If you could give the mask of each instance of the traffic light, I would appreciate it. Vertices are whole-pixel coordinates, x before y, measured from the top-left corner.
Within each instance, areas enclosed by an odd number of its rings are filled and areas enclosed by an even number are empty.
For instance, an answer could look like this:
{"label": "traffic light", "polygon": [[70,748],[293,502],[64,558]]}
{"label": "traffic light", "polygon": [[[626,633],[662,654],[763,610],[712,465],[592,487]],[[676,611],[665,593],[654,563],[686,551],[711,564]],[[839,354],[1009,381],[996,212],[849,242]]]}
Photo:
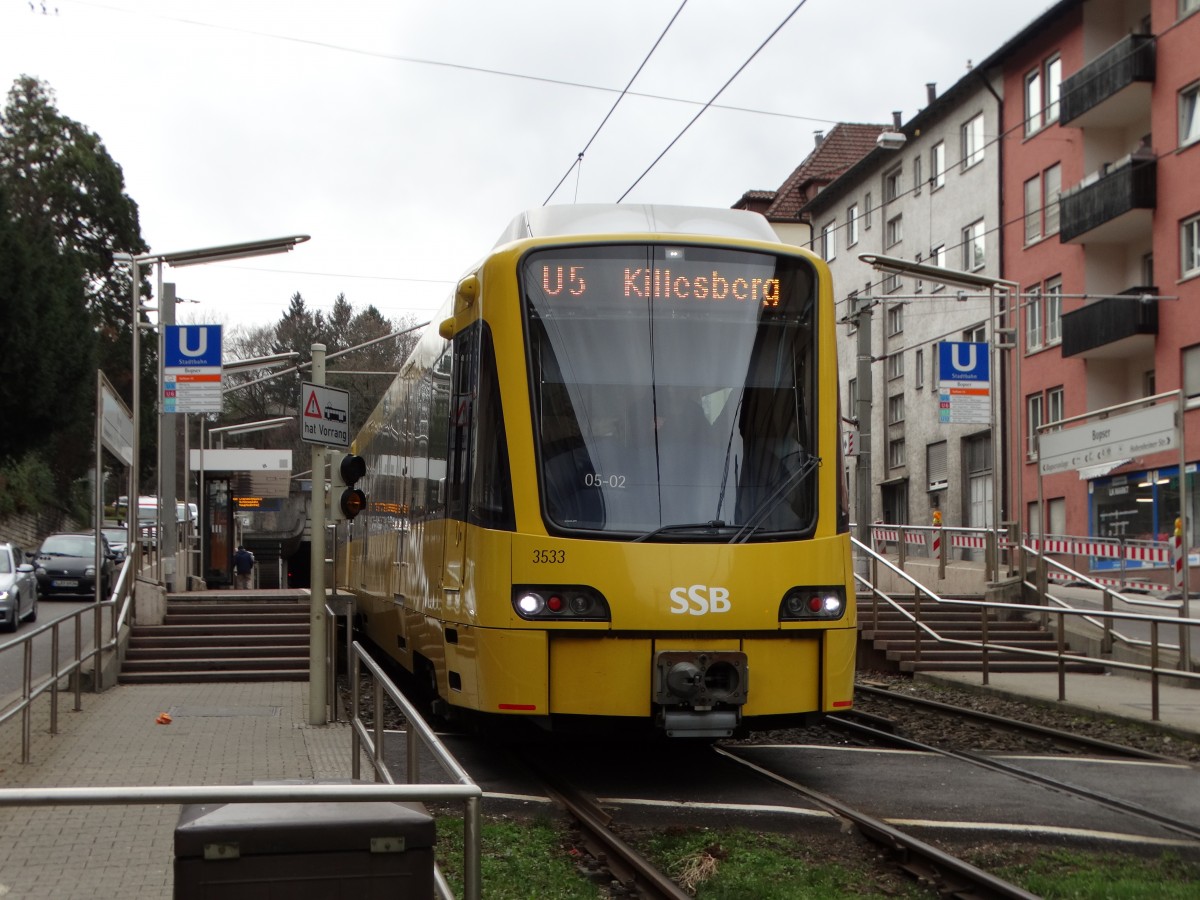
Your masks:
{"label": "traffic light", "polygon": [[366,506],[366,495],[362,490],[355,487],[356,482],[365,475],[366,465],[363,457],[353,454],[345,454],[339,461],[332,465],[331,518],[336,521],[353,520]]}

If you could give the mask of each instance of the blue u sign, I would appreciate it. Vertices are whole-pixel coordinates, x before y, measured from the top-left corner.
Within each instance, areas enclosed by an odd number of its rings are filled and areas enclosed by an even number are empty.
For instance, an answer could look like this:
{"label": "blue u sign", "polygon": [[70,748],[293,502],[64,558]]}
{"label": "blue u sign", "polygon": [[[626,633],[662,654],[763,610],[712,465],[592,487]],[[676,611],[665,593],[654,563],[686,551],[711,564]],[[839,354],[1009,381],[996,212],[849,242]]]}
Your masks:
{"label": "blue u sign", "polygon": [[988,344],[973,342],[941,342],[939,346],[939,381],[961,381],[984,382],[990,381]]}
{"label": "blue u sign", "polygon": [[192,367],[216,368],[222,365],[221,325],[169,325],[165,327],[164,342],[163,366],[167,368]]}

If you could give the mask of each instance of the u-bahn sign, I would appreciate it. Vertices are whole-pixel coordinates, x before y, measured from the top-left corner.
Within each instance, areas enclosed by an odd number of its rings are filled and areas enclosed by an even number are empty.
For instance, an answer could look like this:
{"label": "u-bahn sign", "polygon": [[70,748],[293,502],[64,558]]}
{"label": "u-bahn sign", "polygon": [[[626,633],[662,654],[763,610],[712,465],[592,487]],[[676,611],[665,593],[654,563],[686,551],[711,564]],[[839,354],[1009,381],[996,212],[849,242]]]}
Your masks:
{"label": "u-bahn sign", "polygon": [[301,410],[302,438],[303,442],[343,448],[350,447],[349,425],[349,395],[347,391],[310,383],[303,383],[301,393],[300,406]]}
{"label": "u-bahn sign", "polygon": [[1076,427],[1041,434],[1039,438],[1039,473],[1045,475],[1097,466],[1179,448],[1179,431],[1175,420],[1176,408],[1171,404],[1164,404],[1098,420]]}
{"label": "u-bahn sign", "polygon": [[990,424],[992,415],[990,385],[989,344],[977,342],[942,342],[937,345],[938,357],[939,424]]}
{"label": "u-bahn sign", "polygon": [[165,325],[163,335],[162,373],[162,412],[167,413],[218,413],[222,411],[222,325]]}

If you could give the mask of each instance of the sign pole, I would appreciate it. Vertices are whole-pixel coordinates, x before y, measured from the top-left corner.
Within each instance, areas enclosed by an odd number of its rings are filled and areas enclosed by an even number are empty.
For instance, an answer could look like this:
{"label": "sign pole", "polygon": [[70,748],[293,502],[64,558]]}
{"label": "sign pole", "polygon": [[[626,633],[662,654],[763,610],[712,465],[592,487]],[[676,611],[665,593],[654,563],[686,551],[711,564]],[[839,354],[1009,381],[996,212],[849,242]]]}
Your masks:
{"label": "sign pole", "polygon": [[[310,640],[309,725],[326,725],[326,690],[325,541],[325,485],[326,449],[323,444],[314,443],[312,449],[311,493],[310,498]],[[315,342],[311,347],[313,384],[324,386],[326,377],[325,358],[326,346]],[[303,420],[306,399],[302,397],[301,419]]]}

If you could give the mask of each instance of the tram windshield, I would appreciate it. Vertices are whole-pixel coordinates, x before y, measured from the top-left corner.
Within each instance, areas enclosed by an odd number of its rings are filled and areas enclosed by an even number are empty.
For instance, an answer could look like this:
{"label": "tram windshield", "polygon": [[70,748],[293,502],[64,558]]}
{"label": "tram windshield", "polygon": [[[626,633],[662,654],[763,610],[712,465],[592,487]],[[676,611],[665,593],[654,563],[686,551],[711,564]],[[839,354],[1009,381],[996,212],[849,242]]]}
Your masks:
{"label": "tram windshield", "polygon": [[804,260],[758,252],[685,245],[625,244],[534,251],[522,260],[522,288],[543,512],[551,530],[598,533],[625,540],[730,541],[781,539],[812,531],[816,520],[815,436],[817,283],[814,270]]}

